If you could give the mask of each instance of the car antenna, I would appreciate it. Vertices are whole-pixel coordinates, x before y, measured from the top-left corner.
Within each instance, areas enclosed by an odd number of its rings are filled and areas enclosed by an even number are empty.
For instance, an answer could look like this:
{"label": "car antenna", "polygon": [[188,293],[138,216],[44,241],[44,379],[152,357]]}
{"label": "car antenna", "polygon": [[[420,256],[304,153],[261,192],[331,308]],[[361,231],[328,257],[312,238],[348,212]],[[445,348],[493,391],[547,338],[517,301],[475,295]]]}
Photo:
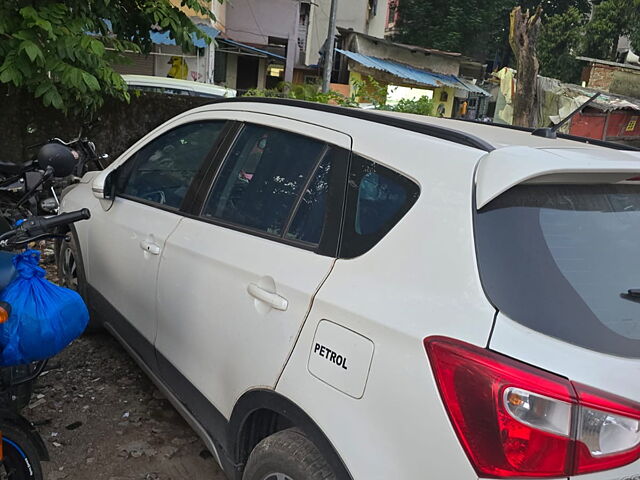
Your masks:
{"label": "car antenna", "polygon": [[546,138],[553,139],[557,138],[557,130],[561,127],[574,116],[579,113],[588,105],[594,101],[602,93],[597,92],[586,101],[558,123],[551,127],[547,127],[539,128],[533,130],[532,135],[538,136]]}

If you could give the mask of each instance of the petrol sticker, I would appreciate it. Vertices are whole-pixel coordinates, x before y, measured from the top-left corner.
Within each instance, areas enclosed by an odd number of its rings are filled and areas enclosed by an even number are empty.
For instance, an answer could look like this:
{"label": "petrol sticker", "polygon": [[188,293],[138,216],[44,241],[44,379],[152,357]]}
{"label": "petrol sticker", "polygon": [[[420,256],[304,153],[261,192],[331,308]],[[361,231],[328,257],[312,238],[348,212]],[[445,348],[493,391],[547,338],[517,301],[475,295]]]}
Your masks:
{"label": "petrol sticker", "polygon": [[340,366],[346,370],[348,369],[346,364],[347,360],[347,357],[339,354],[325,346],[318,343],[316,343],[314,348],[314,352],[338,366]]}
{"label": "petrol sticker", "polygon": [[310,346],[308,369],[311,374],[325,383],[354,398],[361,398],[364,393],[374,352],[374,345],[371,340],[354,331],[327,320],[321,320],[318,324],[313,342]]}

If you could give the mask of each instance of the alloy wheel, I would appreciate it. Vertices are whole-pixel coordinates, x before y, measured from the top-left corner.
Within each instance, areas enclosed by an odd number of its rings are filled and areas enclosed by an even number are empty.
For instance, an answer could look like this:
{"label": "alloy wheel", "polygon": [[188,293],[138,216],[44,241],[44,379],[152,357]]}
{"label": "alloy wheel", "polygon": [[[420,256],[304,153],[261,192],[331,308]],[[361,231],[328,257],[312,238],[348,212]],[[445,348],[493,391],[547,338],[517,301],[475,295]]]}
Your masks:
{"label": "alloy wheel", "polygon": [[270,473],[261,480],[293,480],[292,478],[287,475],[283,473]]}
{"label": "alloy wheel", "polygon": [[60,277],[62,282],[64,286],[73,290],[78,291],[77,265],[71,248],[66,248],[64,251],[64,256],[62,264],[62,270]]}

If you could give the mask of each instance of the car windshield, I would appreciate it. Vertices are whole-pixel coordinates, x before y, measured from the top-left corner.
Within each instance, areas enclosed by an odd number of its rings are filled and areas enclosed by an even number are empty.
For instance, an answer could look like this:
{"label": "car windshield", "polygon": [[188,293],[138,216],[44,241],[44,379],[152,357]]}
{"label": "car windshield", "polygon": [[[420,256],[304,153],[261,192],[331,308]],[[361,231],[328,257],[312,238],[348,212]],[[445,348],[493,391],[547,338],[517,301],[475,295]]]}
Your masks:
{"label": "car windshield", "polygon": [[632,184],[600,185],[548,185],[522,185],[513,188],[478,211],[476,219],[476,240],[481,278],[488,297],[499,310],[510,318],[532,329],[576,345],[609,354],[640,358],[640,257],[638,250],[640,235],[640,187]]}

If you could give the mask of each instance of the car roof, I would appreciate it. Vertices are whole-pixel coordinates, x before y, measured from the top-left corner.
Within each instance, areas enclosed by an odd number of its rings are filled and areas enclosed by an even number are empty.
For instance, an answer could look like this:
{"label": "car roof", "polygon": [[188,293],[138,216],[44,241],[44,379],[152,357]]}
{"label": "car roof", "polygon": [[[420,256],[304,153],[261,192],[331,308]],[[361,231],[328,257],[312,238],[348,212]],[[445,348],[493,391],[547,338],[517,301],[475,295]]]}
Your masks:
{"label": "car roof", "polygon": [[534,148],[575,148],[578,146],[585,148],[602,148],[596,145],[585,143],[582,145],[576,143],[576,141],[559,138],[553,139],[532,135],[530,131],[509,128],[497,124],[476,122],[445,118],[440,118],[422,115],[383,111],[379,110],[374,112],[384,115],[389,115],[394,117],[410,119],[416,122],[459,130],[476,136],[486,141],[496,148],[518,145],[519,146],[526,146]]}
{"label": "car roof", "polygon": [[264,112],[264,108],[259,108],[257,104],[267,104],[298,108],[302,114],[306,109],[310,117],[312,112],[323,112],[385,124],[439,138],[488,152],[500,148],[514,145],[535,148],[585,148],[594,149],[639,150],[633,147],[600,140],[557,133],[559,138],[553,139],[532,135],[533,129],[455,119],[451,119],[379,110],[364,110],[290,99],[251,97],[214,100],[214,104],[239,102],[253,104],[253,108]]}

